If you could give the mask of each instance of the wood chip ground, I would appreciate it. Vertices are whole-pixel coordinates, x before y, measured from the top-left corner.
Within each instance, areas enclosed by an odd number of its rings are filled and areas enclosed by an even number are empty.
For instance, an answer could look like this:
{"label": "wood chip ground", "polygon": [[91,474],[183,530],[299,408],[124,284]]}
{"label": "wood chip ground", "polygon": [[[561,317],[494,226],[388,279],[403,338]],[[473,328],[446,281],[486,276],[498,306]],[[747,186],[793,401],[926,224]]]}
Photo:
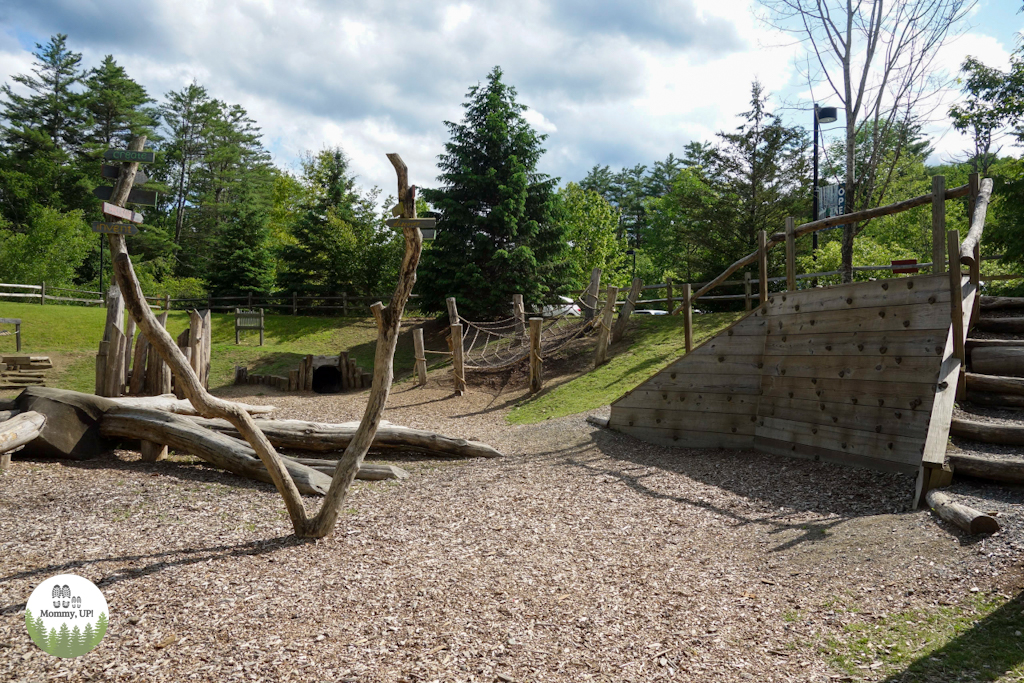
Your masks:
{"label": "wood chip ground", "polygon": [[[487,442],[508,454],[501,460],[443,461],[401,456],[388,458],[413,472],[406,482],[358,483],[335,533],[315,543],[293,539],[280,499],[271,487],[240,480],[184,458],[149,465],[127,450],[85,463],[18,461],[0,479],[0,681],[357,681],[361,682],[498,681],[843,681],[817,644],[843,636],[845,625],[907,610],[962,603],[976,590],[1016,593],[1020,586],[1020,515],[1003,516],[1012,529],[980,543],[938,523],[927,511],[909,511],[911,478],[754,453],[660,448],[588,425],[583,414],[523,427],[506,425],[507,410],[524,393],[474,389],[461,399],[433,381],[427,388],[395,387],[386,420]],[[107,637],[94,652],[74,660],[55,659],[33,646],[24,628],[24,605],[34,586],[50,576],[69,571],[97,582],[112,610]],[[359,418],[366,395],[251,395],[241,386],[228,392],[247,402],[277,404],[280,417],[339,422]],[[967,492],[975,506],[1020,506],[1019,490],[976,488]],[[879,678],[866,660],[863,680]]]}

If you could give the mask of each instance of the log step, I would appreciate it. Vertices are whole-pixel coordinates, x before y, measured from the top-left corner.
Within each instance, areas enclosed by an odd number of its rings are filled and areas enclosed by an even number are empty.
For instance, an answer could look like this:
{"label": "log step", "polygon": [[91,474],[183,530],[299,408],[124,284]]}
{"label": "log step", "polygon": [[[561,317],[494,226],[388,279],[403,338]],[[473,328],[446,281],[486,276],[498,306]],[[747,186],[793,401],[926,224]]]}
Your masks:
{"label": "log step", "polygon": [[1024,425],[1012,425],[998,424],[953,418],[950,424],[950,435],[965,438],[984,443],[1011,445],[1024,445]]}
{"label": "log step", "polygon": [[980,305],[981,310],[995,310],[1020,308],[1024,309],[1024,297],[1007,297],[981,296]]}
{"label": "log step", "polygon": [[1010,347],[1024,347],[1024,340],[990,339],[967,338],[965,341],[965,349],[968,351],[978,348],[982,348],[997,347],[1001,348]]}
{"label": "log step", "polygon": [[970,356],[972,372],[982,374],[1017,377],[1024,377],[1024,346],[990,346],[973,349]]}
{"label": "log step", "polygon": [[966,388],[970,391],[990,392],[1007,395],[1024,395],[1024,378],[997,376],[968,372],[966,376]]}
{"label": "log step", "polygon": [[1019,409],[1024,408],[1024,396],[1020,395],[1004,394],[985,392],[971,391],[969,390],[967,394],[968,401],[979,406],[999,408],[1012,408]]}
{"label": "log step", "polygon": [[992,318],[980,317],[976,324],[976,328],[982,331],[994,333],[1017,334],[1024,334],[1024,318],[1019,317],[1009,318]]}
{"label": "log step", "polygon": [[1008,484],[1024,484],[1024,459],[1007,456],[980,456],[971,454],[951,453],[948,457],[949,464],[953,469],[955,474],[965,475]]}

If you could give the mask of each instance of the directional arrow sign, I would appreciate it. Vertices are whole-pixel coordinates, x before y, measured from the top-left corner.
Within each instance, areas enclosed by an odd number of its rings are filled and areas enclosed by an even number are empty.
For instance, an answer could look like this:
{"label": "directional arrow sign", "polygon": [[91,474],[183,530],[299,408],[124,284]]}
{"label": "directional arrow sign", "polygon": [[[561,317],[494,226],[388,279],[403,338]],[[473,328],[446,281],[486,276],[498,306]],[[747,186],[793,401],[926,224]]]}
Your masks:
{"label": "directional arrow sign", "polygon": [[[127,203],[138,204],[149,206],[155,206],[157,199],[157,193],[154,191],[136,188],[132,188],[129,193]],[[102,200],[109,200],[112,195],[113,188],[106,186],[101,186],[94,189],[93,195]]]}
{"label": "directional arrow sign", "polygon": [[151,151],[137,151],[114,149],[109,149],[104,152],[103,158],[110,161],[149,163],[155,162],[155,152]]}
{"label": "directional arrow sign", "polygon": [[102,211],[105,216],[129,221],[133,223],[142,223],[144,220],[143,214],[105,202],[102,205]]}
{"label": "directional arrow sign", "polygon": [[423,240],[431,240],[435,238],[436,230],[434,229],[436,224],[436,219],[430,218],[392,218],[385,221],[387,225],[394,228],[403,229],[406,227],[416,227],[421,229]]}
{"label": "directional arrow sign", "polygon": [[128,235],[136,235],[139,231],[135,225],[127,224],[100,222],[92,222],[92,231],[96,233]]}
{"label": "directional arrow sign", "polygon": [[[120,171],[120,167],[115,165],[101,164],[101,175],[103,178],[115,180],[119,178]],[[136,174],[133,185],[141,185],[146,183],[149,179],[143,170],[139,169]]]}

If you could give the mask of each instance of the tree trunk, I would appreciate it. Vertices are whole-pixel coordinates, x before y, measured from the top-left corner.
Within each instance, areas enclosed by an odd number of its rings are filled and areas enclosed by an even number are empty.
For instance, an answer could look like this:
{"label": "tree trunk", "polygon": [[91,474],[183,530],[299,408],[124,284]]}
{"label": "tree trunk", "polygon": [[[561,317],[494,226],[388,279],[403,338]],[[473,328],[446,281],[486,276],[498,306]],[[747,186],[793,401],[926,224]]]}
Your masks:
{"label": "tree trunk", "polygon": [[[359,423],[351,422],[336,424],[308,422],[296,420],[257,420],[256,424],[276,448],[317,452],[341,451],[347,448],[358,430]],[[374,450],[394,450],[422,452],[442,456],[495,458],[502,457],[501,453],[488,445],[478,442],[446,437],[429,431],[410,428],[381,421],[372,442],[370,448]],[[227,421],[199,418],[192,418],[198,425],[237,437],[238,433]]]}

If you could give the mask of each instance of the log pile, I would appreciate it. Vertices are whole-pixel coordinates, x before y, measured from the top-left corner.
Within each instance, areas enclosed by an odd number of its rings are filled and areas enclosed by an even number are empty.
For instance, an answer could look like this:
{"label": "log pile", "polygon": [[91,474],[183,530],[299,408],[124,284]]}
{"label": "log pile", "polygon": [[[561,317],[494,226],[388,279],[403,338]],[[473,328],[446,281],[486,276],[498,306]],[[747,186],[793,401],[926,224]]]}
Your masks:
{"label": "log pile", "polygon": [[45,371],[53,367],[48,356],[32,356],[16,355],[18,356],[0,356],[0,389],[19,389],[32,385],[45,385]]}
{"label": "log pile", "polygon": [[[29,439],[22,438],[17,443],[26,455],[84,460],[95,457],[119,446],[133,448],[153,444],[165,455],[167,447],[196,456],[213,466],[259,481],[272,483],[269,473],[251,446],[241,439],[236,429],[227,420],[200,418],[191,403],[173,396],[108,398],[52,388],[34,387],[24,390],[12,404],[0,407],[33,425],[34,431]],[[289,420],[256,419],[256,423],[275,447],[322,454],[318,459],[293,455],[283,458],[283,463],[302,494],[324,496],[342,453],[355,436],[360,423],[329,424]],[[412,451],[445,457],[501,457],[501,453],[485,444],[381,422],[370,449]],[[403,479],[410,475],[405,470],[391,465],[360,464],[356,477],[364,480]],[[269,415],[274,407],[237,404],[250,415]],[[0,447],[3,443],[4,427],[14,420],[0,423]],[[39,416],[30,420],[23,415]]]}

